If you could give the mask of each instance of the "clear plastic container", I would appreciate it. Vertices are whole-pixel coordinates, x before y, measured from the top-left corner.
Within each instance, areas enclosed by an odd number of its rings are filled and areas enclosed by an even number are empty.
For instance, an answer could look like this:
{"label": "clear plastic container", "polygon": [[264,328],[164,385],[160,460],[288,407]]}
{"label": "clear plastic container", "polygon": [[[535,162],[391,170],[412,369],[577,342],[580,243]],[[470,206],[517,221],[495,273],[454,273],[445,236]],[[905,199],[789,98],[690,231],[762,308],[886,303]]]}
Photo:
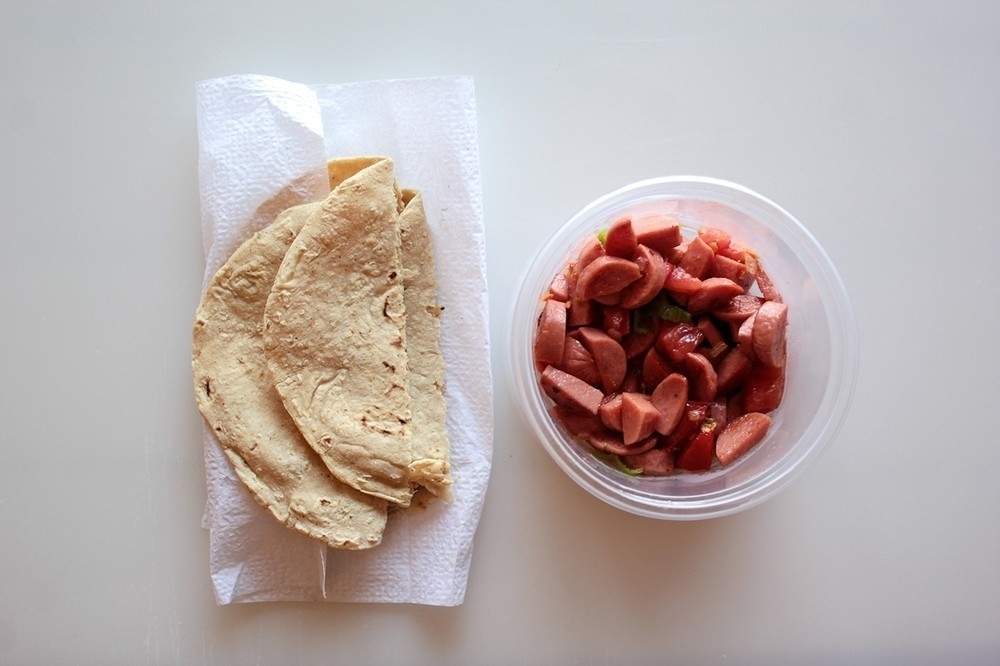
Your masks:
{"label": "clear plastic container", "polygon": [[[631,184],[590,203],[566,222],[545,242],[526,271],[513,306],[510,342],[511,385],[524,415],[542,445],[561,469],[583,488],[613,506],[640,515],[662,519],[691,520],[727,515],[754,506],[778,493],[816,461],[833,440],[844,419],[853,396],[858,364],[858,337],[854,315],[844,285],[830,259],[811,234],[786,210],[743,186],[711,178],[680,176],[652,179]],[[580,242],[624,214],[636,216],[653,213],[677,216],[688,239],[704,224],[727,230],[735,241],[755,250],[789,307],[788,346],[785,393],[780,407],[771,414],[774,423],[765,439],[731,465],[702,473],[681,473],[665,477],[630,476],[597,459],[584,444],[569,437],[549,415],[550,402],[541,389],[532,356],[536,322],[550,281],[561,271]]]}

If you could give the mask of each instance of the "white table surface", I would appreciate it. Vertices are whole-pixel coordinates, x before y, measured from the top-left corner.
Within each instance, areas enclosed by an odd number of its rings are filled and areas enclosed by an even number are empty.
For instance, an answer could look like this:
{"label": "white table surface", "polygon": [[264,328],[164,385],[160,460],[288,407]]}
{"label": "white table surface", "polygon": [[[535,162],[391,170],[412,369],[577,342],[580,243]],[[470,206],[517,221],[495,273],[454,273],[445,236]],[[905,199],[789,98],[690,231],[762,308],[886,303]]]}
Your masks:
{"label": "white table surface", "polygon": [[[690,664],[1000,662],[1000,442],[997,432],[1000,223],[1000,4],[992,2],[424,2],[50,2],[0,1],[0,275],[4,287],[0,360],[0,663],[140,664],[145,663],[683,663]],[[199,525],[205,500],[200,424],[190,380],[190,327],[202,277],[193,84],[200,79],[248,71],[313,83],[470,73],[476,81],[486,231],[497,432],[492,479],[476,540],[466,602],[460,607],[302,603],[215,606],[208,577],[207,534]],[[640,178],[682,173],[709,175],[740,182],[782,203],[809,227],[838,265],[857,312],[863,354],[853,408],[834,444],[818,464],[779,497],[741,514],[697,523],[659,522],[624,514],[593,499],[559,472],[515,413],[504,371],[506,317],[515,283],[533,249],[560,221],[603,192]]]}

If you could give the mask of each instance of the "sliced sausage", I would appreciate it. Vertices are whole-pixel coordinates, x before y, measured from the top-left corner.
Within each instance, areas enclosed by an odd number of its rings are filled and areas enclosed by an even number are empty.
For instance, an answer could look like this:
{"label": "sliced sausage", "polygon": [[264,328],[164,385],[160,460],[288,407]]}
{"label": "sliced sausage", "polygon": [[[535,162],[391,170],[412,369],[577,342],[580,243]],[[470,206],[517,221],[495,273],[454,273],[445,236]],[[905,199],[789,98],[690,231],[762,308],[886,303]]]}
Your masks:
{"label": "sliced sausage", "polygon": [[624,445],[621,434],[608,431],[599,433],[595,433],[586,438],[589,443],[595,448],[601,451],[623,457],[642,453],[651,449],[656,446],[658,440],[654,437],[650,437],[637,443],[630,445]]}
{"label": "sliced sausage", "polygon": [[690,295],[695,293],[701,288],[701,280],[693,276],[681,267],[668,265],[668,272],[664,282],[664,288],[668,291],[675,295]]}
{"label": "sliced sausage", "polygon": [[556,404],[550,407],[550,412],[556,421],[560,423],[567,432],[575,438],[589,439],[593,434],[602,432],[606,429],[598,417],[591,414]]}
{"label": "sliced sausage", "polygon": [[703,240],[712,248],[713,252],[717,252],[721,249],[728,247],[731,243],[731,235],[724,230],[716,227],[705,226],[698,228],[697,235]]}
{"label": "sliced sausage", "polygon": [[672,373],[657,385],[651,395],[651,401],[661,415],[655,430],[662,435],[668,435],[676,428],[685,412],[688,399],[688,379],[679,373]]}
{"label": "sliced sausage", "polygon": [[779,290],[760,264],[758,262],[756,273],[756,279],[757,285],[760,290],[763,297],[767,300],[780,303],[784,301]]}
{"label": "sliced sausage", "polygon": [[622,404],[621,408],[623,440],[625,445],[634,444],[652,435],[660,419],[660,412],[643,393],[622,393]]}
{"label": "sliced sausage", "polygon": [[637,247],[636,235],[633,229],[631,218],[626,216],[617,219],[611,224],[606,233],[604,243],[604,248],[607,255],[628,259],[632,259]]}
{"label": "sliced sausage", "polygon": [[728,465],[763,439],[771,426],[772,420],[768,415],[756,412],[751,412],[742,415],[729,423],[718,436],[716,443],[716,456],[724,467]]}
{"label": "sliced sausage", "polygon": [[622,423],[622,393],[616,393],[605,397],[602,401],[598,411],[598,415],[604,425],[608,428],[617,432],[621,432],[623,428]]}
{"label": "sliced sausage", "polygon": [[592,355],[579,340],[571,336],[566,336],[562,360],[556,367],[596,387],[600,385],[600,379],[594,359]]}
{"label": "sliced sausage", "polygon": [[604,255],[596,258],[580,271],[576,287],[576,298],[591,299],[610,296],[619,292],[625,287],[641,277],[641,270],[635,262],[618,257],[613,257]]}
{"label": "sliced sausage", "polygon": [[722,254],[723,250],[719,250],[713,258],[712,267],[712,271],[715,276],[727,278],[739,284],[745,289],[749,288],[753,282],[753,278],[749,273],[744,263]]}
{"label": "sliced sausage", "polygon": [[752,332],[752,342],[755,355],[764,364],[773,367],[779,367],[784,365],[786,356],[786,336],[788,307],[784,304],[772,301],[765,301],[756,314]]}
{"label": "sliced sausage", "polygon": [[679,220],[673,217],[662,215],[653,215],[633,220],[633,227],[636,233],[637,243],[652,248],[663,256],[669,255],[670,251],[681,243],[682,237]]}
{"label": "sliced sausage", "polygon": [[577,327],[592,324],[596,322],[600,313],[600,308],[594,301],[587,299],[579,299],[574,296],[569,303],[567,318],[567,325],[571,327]]}
{"label": "sliced sausage", "polygon": [[754,351],[753,338],[753,331],[756,318],[756,312],[746,319],[739,327],[737,333],[737,337],[738,343],[743,352],[752,360],[756,360],[756,355]]}
{"label": "sliced sausage", "polygon": [[699,313],[707,311],[731,299],[744,293],[744,288],[730,279],[722,277],[711,277],[702,280],[700,288],[691,296],[687,303],[687,309],[693,313]]}
{"label": "sliced sausage", "polygon": [[640,469],[643,476],[664,476],[672,474],[675,470],[674,453],[663,448],[652,448],[644,453],[622,456],[623,463],[632,469]]}
{"label": "sliced sausage", "polygon": [[627,358],[623,346],[607,334],[599,329],[592,327],[581,327],[576,333],[583,344],[593,356],[604,393],[611,393],[619,389],[625,377],[627,366]]}
{"label": "sliced sausage", "polygon": [[554,277],[549,287],[549,295],[551,299],[563,302],[569,301],[572,291],[572,287],[571,270],[568,268]]}
{"label": "sliced sausage", "polygon": [[556,403],[565,407],[588,413],[596,416],[603,396],[601,391],[581,380],[549,364],[541,374],[541,384],[547,395]]}
{"label": "sliced sausage", "polygon": [[580,250],[575,268],[578,274],[597,258],[606,254],[603,247],[596,235],[588,238],[584,243]]}
{"label": "sliced sausage", "polygon": [[687,353],[682,363],[690,382],[690,400],[700,402],[710,402],[714,400],[717,392],[717,374],[715,369],[707,358],[699,353]]}
{"label": "sliced sausage", "polygon": [[741,323],[755,313],[760,307],[764,300],[759,297],[748,294],[742,294],[733,297],[720,304],[712,310],[712,315],[721,321],[733,323]]}
{"label": "sliced sausage", "polygon": [[644,245],[639,245],[635,251],[635,262],[641,267],[642,276],[622,290],[619,305],[625,308],[635,309],[650,302],[662,289],[667,273],[667,263],[658,252]]}
{"label": "sliced sausage", "polygon": [[709,271],[714,253],[713,249],[705,242],[701,236],[695,236],[688,245],[687,250],[679,263],[680,267],[689,274],[699,279],[706,277]]}
{"label": "sliced sausage", "polygon": [[672,365],[655,349],[650,349],[644,358],[642,366],[642,382],[648,391],[657,386],[669,375],[674,371]]}
{"label": "sliced sausage", "polygon": [[734,347],[723,358],[717,368],[717,393],[726,397],[743,387],[750,375],[752,364],[751,360],[743,352],[740,347]]}
{"label": "sliced sausage", "polygon": [[557,365],[562,361],[567,322],[566,304],[557,300],[547,299],[538,320],[534,347],[535,361],[542,364],[550,364]]}

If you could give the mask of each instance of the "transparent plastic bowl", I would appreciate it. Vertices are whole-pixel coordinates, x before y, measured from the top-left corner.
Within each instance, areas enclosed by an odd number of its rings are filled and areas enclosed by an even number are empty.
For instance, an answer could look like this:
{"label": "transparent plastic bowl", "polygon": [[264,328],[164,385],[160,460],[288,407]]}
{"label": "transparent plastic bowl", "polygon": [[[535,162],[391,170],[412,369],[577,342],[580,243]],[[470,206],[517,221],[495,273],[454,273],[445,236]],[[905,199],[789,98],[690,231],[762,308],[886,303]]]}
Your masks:
{"label": "transparent plastic bowl", "polygon": [[[854,315],[844,285],[828,256],[809,232],[783,208],[743,186],[711,178],[680,176],[647,180],[628,185],[589,204],[567,221],[545,242],[526,271],[513,306],[511,330],[511,385],[525,417],[542,445],[561,469],[581,487],[611,505],[635,514],[661,519],[692,520],[726,515],[752,507],[775,495],[812,465],[830,445],[843,421],[853,396],[858,364],[858,337]],[[774,423],[765,439],[728,467],[664,477],[631,476],[602,462],[582,443],[567,435],[549,414],[550,399],[542,392],[533,359],[533,341],[544,296],[553,277],[559,273],[581,242],[625,213],[635,216],[654,213],[670,214],[680,219],[685,237],[689,238],[704,224],[727,230],[735,241],[755,250],[789,307],[787,381],[781,405],[771,415]]]}

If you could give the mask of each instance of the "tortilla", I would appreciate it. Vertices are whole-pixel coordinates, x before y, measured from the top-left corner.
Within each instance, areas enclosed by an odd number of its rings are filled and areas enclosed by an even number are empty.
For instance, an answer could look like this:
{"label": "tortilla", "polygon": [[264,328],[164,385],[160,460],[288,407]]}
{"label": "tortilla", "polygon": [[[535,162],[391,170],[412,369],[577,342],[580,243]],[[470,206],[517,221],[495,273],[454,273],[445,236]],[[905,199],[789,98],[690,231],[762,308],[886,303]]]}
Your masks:
{"label": "tortilla", "polygon": [[412,424],[412,461],[409,467],[411,481],[428,489],[435,497],[450,498],[450,450],[446,424],[446,405],[444,396],[445,366],[440,350],[440,316],[442,309],[437,302],[437,285],[430,233],[420,193],[414,190],[403,190],[404,208],[399,217],[406,323],[406,348],[409,365],[408,386],[411,398]]}
{"label": "tortilla", "polygon": [[284,407],[267,368],[263,350],[262,323],[266,301],[279,266],[295,235],[320,204],[308,204],[284,211],[275,222],[246,241],[218,271],[207,288],[197,312],[193,334],[193,366],[197,404],[241,480],[257,501],[286,526],[336,548],[363,549],[379,545],[387,520],[387,502],[360,492],[336,479],[304,439]]}
{"label": "tortilla", "polygon": [[400,193],[395,183],[392,160],[379,159],[338,185],[317,210],[312,212],[282,260],[264,311],[264,349],[267,365],[283,404],[305,438],[336,477],[357,490],[408,507],[413,494],[409,471],[411,460],[411,417],[399,224]]}

